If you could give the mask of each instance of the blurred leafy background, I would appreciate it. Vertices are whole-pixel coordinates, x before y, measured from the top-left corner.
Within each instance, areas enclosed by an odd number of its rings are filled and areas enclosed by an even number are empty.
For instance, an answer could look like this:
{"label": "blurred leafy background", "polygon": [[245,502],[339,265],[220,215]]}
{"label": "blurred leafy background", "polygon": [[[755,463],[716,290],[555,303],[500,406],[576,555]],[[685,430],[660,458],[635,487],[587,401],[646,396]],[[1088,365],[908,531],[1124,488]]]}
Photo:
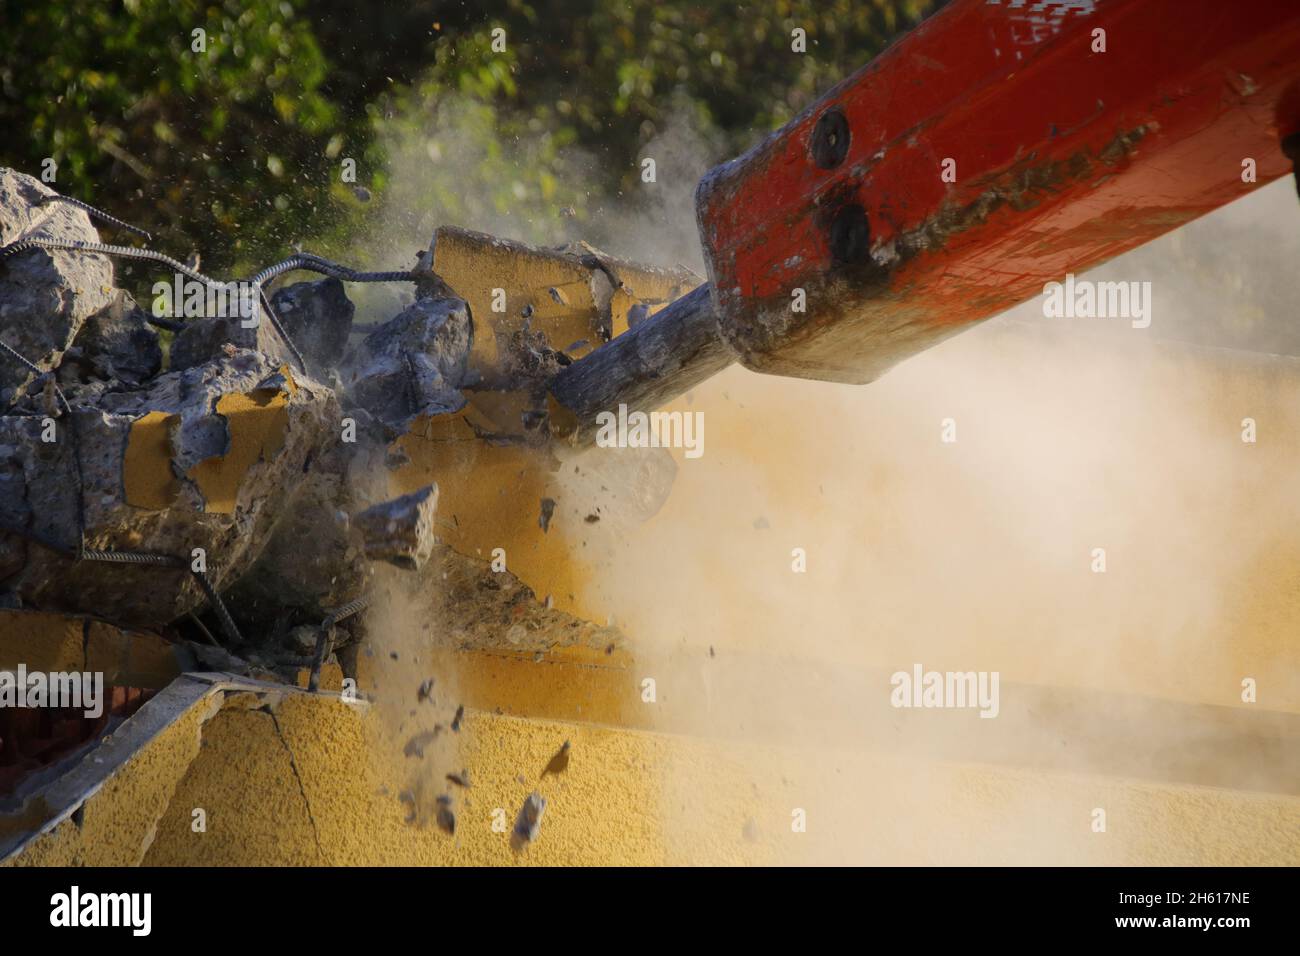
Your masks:
{"label": "blurred leafy background", "polygon": [[[687,220],[674,228],[690,230],[689,189],[707,166],[744,151],[941,4],[941,0],[773,0],[761,3],[583,0],[345,2],[338,0],[3,0],[0,17],[0,163],[38,176],[46,156],[58,162],[56,188],[156,232],[155,247],[175,253],[202,251],[205,269],[219,275],[272,261],[298,243],[357,262],[376,255],[354,249],[358,234],[387,236],[379,248],[411,250],[426,242],[430,225],[460,223],[543,244],[583,236],[634,253],[618,232],[636,231],[640,157],[655,148],[665,153],[659,176],[677,177],[676,202],[647,202],[644,216]],[[356,160],[356,186],[341,181],[344,158]],[[807,52],[791,51],[793,29],[806,30]],[[505,52],[490,49],[494,28],[505,30]],[[192,50],[193,30],[206,32],[206,52]]]}

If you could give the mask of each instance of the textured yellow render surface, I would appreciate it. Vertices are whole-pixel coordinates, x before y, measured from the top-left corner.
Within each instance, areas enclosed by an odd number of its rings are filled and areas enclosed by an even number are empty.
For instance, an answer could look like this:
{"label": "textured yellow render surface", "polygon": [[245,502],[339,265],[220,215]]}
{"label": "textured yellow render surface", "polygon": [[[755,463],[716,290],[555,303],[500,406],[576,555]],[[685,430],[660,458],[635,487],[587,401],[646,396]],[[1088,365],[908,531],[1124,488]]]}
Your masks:
{"label": "textured yellow render surface", "polygon": [[[585,865],[811,863],[1295,864],[1300,858],[1299,800],[1292,796],[1151,783],[1100,776],[928,761],[867,750],[819,745],[762,746],[575,721],[496,714],[479,704],[467,711],[452,762],[466,771],[471,789],[455,789],[456,834],[409,824],[397,791],[412,769],[409,761],[384,746],[375,708],[338,698],[234,681],[197,696],[114,775],[86,797],[81,814],[70,816],[5,862],[12,864],[270,865],[289,864]],[[474,693],[537,701],[586,675],[589,700],[592,680],[587,662],[552,661],[493,677],[501,662],[471,657],[466,669],[486,669]],[[521,852],[511,849],[508,830],[523,799],[535,789],[548,801],[539,838]],[[559,776],[540,774],[564,739],[572,743],[569,767]],[[607,694],[635,693],[617,666],[601,677]],[[1098,805],[1107,809],[1107,833],[1092,832],[1090,813]],[[809,785],[838,778],[862,786]],[[590,716],[614,716],[597,702]]]}
{"label": "textured yellow render surface", "polygon": [[187,477],[196,482],[204,498],[206,511],[218,513],[233,513],[241,481],[251,466],[260,460],[268,460],[282,447],[288,420],[289,393],[278,389],[256,389],[247,394],[233,393],[222,396],[217,402],[216,413],[226,419],[230,442],[226,453],[200,462],[189,470]]}
{"label": "textured yellow render surface", "polygon": [[146,413],[132,424],[124,459],[123,476],[126,499],[132,506],[153,510],[163,510],[174,502],[181,488],[170,467],[171,451],[171,429],[179,423],[179,416],[159,411]]}

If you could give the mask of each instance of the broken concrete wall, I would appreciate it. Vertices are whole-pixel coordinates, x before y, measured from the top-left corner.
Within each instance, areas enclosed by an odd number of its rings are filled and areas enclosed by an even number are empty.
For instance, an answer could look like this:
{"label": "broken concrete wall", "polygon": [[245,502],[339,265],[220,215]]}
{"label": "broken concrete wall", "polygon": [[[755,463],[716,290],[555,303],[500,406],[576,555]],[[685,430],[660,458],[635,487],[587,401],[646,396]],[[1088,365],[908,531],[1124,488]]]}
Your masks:
{"label": "broken concrete wall", "polygon": [[360,597],[368,581],[370,570],[364,558],[364,541],[350,525],[349,513],[364,506],[349,483],[345,460],[351,450],[340,444],[316,459],[295,485],[259,557],[246,574],[234,583],[228,597],[233,613],[243,628],[286,616],[286,625],[303,621],[318,623],[332,610]]}
{"label": "broken concrete wall", "polygon": [[169,352],[169,370],[177,371],[220,360],[235,348],[258,352],[281,364],[289,365],[293,361],[291,353],[272,325],[265,320],[245,326],[245,320],[237,316],[203,317],[186,322],[172,341]]}
{"label": "broken concrete wall", "polygon": [[[256,666],[281,667],[284,655],[301,654],[325,617],[367,594],[376,560],[416,571],[428,591],[450,596],[444,616],[468,645],[553,646],[603,630],[553,609],[552,588],[540,592],[507,572],[469,568],[440,538],[467,518],[466,484],[490,485],[492,478],[470,474],[456,480],[454,510],[439,516],[433,476],[396,490],[389,478],[411,464],[399,442],[418,423],[464,415],[458,442],[433,449],[450,471],[476,470],[460,444],[504,447],[521,440],[536,451],[535,467],[553,471],[560,463],[546,448],[544,381],[576,353],[584,353],[623,328],[634,304],[647,310],[694,282],[694,276],[638,268],[583,246],[551,251],[444,229],[410,275],[417,297],[398,314],[354,336],[355,309],[339,278],[324,278],[265,289],[281,328],[266,318],[246,329],[242,318],[152,316],[116,287],[108,254],[20,247],[0,266],[0,336],[13,341],[47,377],[12,362],[0,382],[9,388],[0,422],[0,604],[96,615],[136,627],[171,627],[195,610],[222,634],[194,570],[225,596],[235,623],[262,642],[228,647]],[[27,176],[4,170],[0,184],[4,244],[26,239],[98,241],[86,213]],[[497,270],[511,307],[507,315],[483,308],[488,324],[430,266],[450,268],[474,298],[483,267]],[[176,262],[147,267],[140,281],[174,277]],[[174,329],[165,369],[158,328]],[[407,281],[408,273],[385,273],[382,281]],[[513,500],[492,504],[493,510],[515,510]],[[575,328],[585,343],[564,338]]]}
{"label": "broken concrete wall", "polygon": [[[29,539],[8,537],[0,566],[11,571],[2,584],[29,607],[76,610],[139,626],[158,626],[199,605],[204,597],[189,573],[198,548],[209,579],[218,589],[231,583],[250,566],[314,451],[337,441],[339,410],[332,391],[308,379],[298,379],[260,353],[239,350],[226,360],[162,375],[144,390],[104,394],[98,407],[75,406],[71,415],[57,421],[32,415],[0,417],[0,471],[8,488],[5,521],[75,553],[82,547],[170,555],[184,560],[179,569],[73,560]],[[15,549],[24,549],[24,563],[15,571]]]}
{"label": "broken concrete wall", "polygon": [[[271,306],[283,329],[305,361],[307,373],[325,383],[331,383],[347,346],[355,311],[338,278],[327,278],[322,280],[296,283],[280,289],[270,296]],[[236,315],[213,315],[188,320],[176,336],[170,348],[170,369],[177,370],[200,364],[219,357],[230,346],[258,351],[288,365],[297,360],[285,337],[268,318],[264,309],[259,308],[255,321]]]}

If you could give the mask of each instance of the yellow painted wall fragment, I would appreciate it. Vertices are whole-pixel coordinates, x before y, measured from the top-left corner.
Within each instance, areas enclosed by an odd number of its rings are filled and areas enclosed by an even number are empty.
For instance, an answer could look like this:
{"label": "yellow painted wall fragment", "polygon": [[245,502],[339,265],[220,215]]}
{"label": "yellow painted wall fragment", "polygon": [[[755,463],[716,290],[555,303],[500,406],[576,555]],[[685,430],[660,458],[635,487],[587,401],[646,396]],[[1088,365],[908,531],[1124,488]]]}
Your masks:
{"label": "yellow painted wall fragment", "polygon": [[432,482],[438,482],[441,503],[437,519],[438,536],[457,552],[489,562],[496,547],[506,550],[508,569],[533,589],[540,601],[551,594],[557,608],[600,623],[608,615],[580,598],[578,584],[588,572],[579,558],[563,514],[558,514],[545,533],[539,524],[542,497],[555,497],[551,465],[539,450],[517,445],[493,445],[476,438],[464,412],[418,420],[394,445],[406,454],[410,463],[388,473],[390,495],[406,494]]}
{"label": "yellow painted wall fragment", "polygon": [[0,670],[14,671],[21,663],[29,672],[97,672],[103,674],[106,686],[127,686],[162,689],[180,674],[181,666],[174,647],[153,633],[120,628],[97,620],[54,612],[4,609],[0,611]]}
{"label": "yellow painted wall fragment", "polygon": [[[434,271],[469,305],[476,324],[471,365],[477,371],[493,370],[499,366],[498,335],[507,337],[522,326],[525,306],[532,307],[531,327],[546,332],[553,347],[561,349],[583,338],[596,345],[594,322],[597,314],[590,286],[590,271],[572,259],[460,229],[439,229],[434,244]],[[493,311],[495,288],[504,290],[504,312]],[[549,294],[549,288],[559,289],[561,302]]]}
{"label": "yellow painted wall fragment", "polygon": [[205,460],[192,467],[186,475],[198,485],[204,499],[206,512],[233,514],[241,482],[249,469],[259,461],[271,459],[283,445],[288,422],[289,392],[262,387],[246,394],[234,393],[223,395],[217,402],[216,413],[226,419],[230,444],[226,453]]}
{"label": "yellow painted wall fragment", "polygon": [[174,790],[200,749],[202,724],[208,715],[207,703],[201,701],[181,713],[140,748],[129,762],[86,799],[80,819],[69,817],[26,844],[24,848],[0,862],[0,866],[135,866],[141,863],[155,836],[157,821],[171,801]]}
{"label": "yellow painted wall fragment", "polygon": [[160,411],[151,411],[132,423],[123,463],[123,476],[126,501],[132,506],[152,510],[162,510],[171,506],[180,492],[180,484],[171,468],[172,445],[171,430],[180,423],[180,416]]}
{"label": "yellow painted wall fragment", "polygon": [[62,614],[27,610],[0,610],[0,670],[12,670],[22,663],[31,671],[80,671],[84,657],[83,644],[84,619]]}
{"label": "yellow painted wall fragment", "polygon": [[[226,420],[230,443],[226,453],[202,461],[189,470],[186,476],[197,484],[205,500],[205,511],[232,514],[238,495],[239,485],[250,467],[260,460],[268,460],[282,448],[288,421],[287,405],[297,386],[286,366],[279,370],[286,380],[285,389],[264,388],[220,396],[215,412]],[[180,424],[180,415],[152,410],[132,423],[123,464],[123,478],[126,501],[134,507],[163,511],[175,502],[182,486],[172,470],[172,430]]]}
{"label": "yellow painted wall fragment", "polygon": [[[551,346],[577,358],[599,347],[600,307],[593,290],[593,268],[583,264],[576,253],[534,247],[458,228],[442,227],[435,236],[433,270],[470,306],[475,323],[475,339],[470,361],[473,369],[487,375],[501,367],[500,343],[524,326],[526,312],[530,329],[544,332]],[[606,288],[613,336],[628,330],[628,311],[639,302],[646,305],[650,313],[693,289],[701,280],[685,270],[657,269],[609,257],[602,257],[624,286],[617,290],[604,278],[597,278],[596,285]]]}
{"label": "yellow painted wall fragment", "polygon": [[[561,499],[551,461],[532,448],[489,444],[476,437],[474,428],[493,434],[521,435],[523,413],[532,403],[525,391],[468,390],[468,408],[457,414],[418,421],[395,445],[409,457],[410,464],[390,474],[390,494],[405,494],[436,480],[443,494],[438,521],[440,537],[459,553],[488,561],[496,547],[506,550],[509,569],[543,598],[550,594],[557,608],[601,623],[609,617],[609,608],[581,597],[579,583],[589,575],[576,528],[565,526],[571,516],[559,511],[545,533],[538,523],[542,498]],[[577,359],[600,345],[601,304],[593,293],[593,275],[601,270],[583,263],[577,252],[542,249],[457,228],[443,227],[435,236],[433,269],[470,307],[476,328],[470,367],[490,380],[501,371],[502,345],[528,321],[529,329],[545,332],[550,345]],[[650,268],[610,257],[601,257],[624,286],[614,289],[601,272],[594,285],[604,288],[614,336],[627,330],[629,310],[642,304],[649,315],[696,286],[700,280],[687,271]],[[505,312],[493,310],[503,302]]]}
{"label": "yellow painted wall fragment", "polygon": [[[613,726],[467,711],[452,762],[468,771],[471,789],[453,789],[456,835],[409,825],[398,792],[414,768],[406,757],[383,758],[376,709],[347,705],[333,695],[231,690],[195,701],[104,786],[88,796],[81,826],[68,819],[6,864],[46,863],[251,865],[313,863],[350,865],[603,865],[803,863],[1293,865],[1300,861],[1300,832],[1292,825],[1300,800],[1292,796],[1142,782],[1100,776],[930,761],[858,748],[779,746],[652,733]],[[493,821],[502,814],[512,823],[521,801],[536,788],[548,802],[538,840],[518,854]],[[563,740],[572,741],[569,766],[561,776],[540,775]],[[1108,833],[1092,833],[1089,814],[1096,805],[1108,808]],[[564,681],[566,672],[537,667],[537,681]],[[791,827],[794,810],[805,811],[806,832]],[[194,829],[194,808],[205,810],[206,830]]]}

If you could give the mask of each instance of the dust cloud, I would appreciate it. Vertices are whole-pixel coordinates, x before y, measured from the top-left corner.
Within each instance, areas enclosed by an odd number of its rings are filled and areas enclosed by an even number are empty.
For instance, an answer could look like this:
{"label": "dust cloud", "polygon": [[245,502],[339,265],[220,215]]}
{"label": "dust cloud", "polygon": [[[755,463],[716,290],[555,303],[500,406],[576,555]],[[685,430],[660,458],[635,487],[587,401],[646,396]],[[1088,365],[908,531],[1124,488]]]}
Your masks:
{"label": "dust cloud", "polygon": [[445,628],[439,626],[438,595],[428,587],[427,579],[395,568],[380,567],[372,584],[371,605],[365,613],[366,640],[360,652],[366,659],[358,671],[365,674],[364,689],[369,690],[375,719],[367,722],[368,753],[407,824],[423,828],[439,824],[440,797],[444,802],[443,825],[447,824],[446,809],[455,815],[461,792],[447,781],[447,774],[461,775],[458,716],[460,701],[455,669],[447,664],[450,641]]}
{"label": "dust cloud", "polygon": [[[845,862],[1083,861],[1094,852],[1050,830],[1042,841],[1024,841],[1024,828],[1008,827],[996,839],[951,825],[970,805],[954,797],[950,777],[963,762],[992,763],[1037,781],[997,798],[1014,820],[1038,820],[1062,802],[1060,788],[1034,770],[1290,793],[1300,779],[1300,755],[1270,738],[1276,725],[1293,741],[1300,704],[1300,440],[1300,359],[1242,350],[1277,346],[1294,327],[1295,302],[1277,289],[1294,275],[1268,266],[1300,254],[1300,210],[1287,180],[1106,266],[1088,277],[1153,282],[1155,317],[1147,330],[1113,319],[1047,320],[1036,300],[905,362],[872,385],[855,387],[761,376],[736,367],[687,395],[679,407],[705,411],[709,444],[701,460],[682,459],[669,503],[636,534],[607,544],[607,559],[590,584],[599,602],[612,608],[663,695],[655,710],[663,729],[760,745],[750,771],[756,792],[789,793],[790,806],[821,805],[838,823],[828,843],[791,844],[775,858]],[[924,669],[1001,673],[1002,714],[992,721],[958,710],[906,711],[889,706],[891,673]],[[911,836],[891,844],[845,823],[864,813],[896,820]],[[1225,231],[1234,242],[1235,280],[1202,296],[1205,274],[1221,274]],[[707,781],[665,780],[665,806],[689,806],[682,796]],[[842,759],[843,766],[814,777],[797,768]],[[1245,678],[1257,682],[1258,703],[1241,701]],[[1241,440],[1246,417],[1256,421],[1257,441]],[[1242,726],[1243,710],[1277,720]],[[1093,572],[1096,548],[1105,549],[1105,573]],[[941,441],[944,420],[955,426],[955,442]],[[802,548],[807,571],[793,571]]]}
{"label": "dust cloud", "polygon": [[[1089,278],[1153,282],[1154,316],[1147,330],[1104,319],[1048,320],[1035,300],[908,361],[867,387],[763,377],[734,366],[673,406],[706,413],[708,446],[702,459],[679,462],[673,493],[658,515],[634,529],[613,520],[591,530],[596,565],[583,598],[607,610],[631,639],[640,672],[657,679],[657,729],[723,743],[731,770],[706,779],[686,766],[664,774],[662,804],[682,853],[720,827],[777,862],[932,863],[1124,862],[1161,859],[1134,831],[1101,850],[1086,826],[1091,807],[1133,798],[1119,783],[1227,786],[1265,794],[1296,793],[1300,755],[1273,739],[1293,739],[1300,706],[1300,494],[1300,358],[1293,269],[1300,256],[1300,209],[1286,180],[1096,270]],[[644,151],[658,160],[658,182],[633,197],[605,197],[582,224],[557,218],[554,246],[579,237],[620,256],[702,270],[693,214],[693,185],[719,157],[707,139],[675,124]],[[913,669],[1000,673],[1001,713],[989,721],[968,710],[907,711],[890,707],[890,674]],[[380,234],[427,237],[446,218],[421,185],[428,152],[417,142],[391,150],[400,216]],[[529,237],[509,215],[486,214],[456,224],[514,238]],[[400,607],[380,630],[390,644],[416,624]],[[749,779],[746,792],[710,800],[708,791],[723,780]],[[808,811],[809,840],[790,838],[790,807]],[[506,145],[505,162],[528,162],[529,145]],[[1258,703],[1242,702],[1242,681],[1257,682]],[[441,122],[474,122],[473,115],[453,107]],[[1241,440],[1246,418],[1256,422],[1257,441]],[[384,662],[379,662],[398,679],[406,661]],[[473,163],[476,157],[443,154],[438,161]],[[573,155],[575,175],[593,160]],[[949,419],[957,440],[940,440]]]}

